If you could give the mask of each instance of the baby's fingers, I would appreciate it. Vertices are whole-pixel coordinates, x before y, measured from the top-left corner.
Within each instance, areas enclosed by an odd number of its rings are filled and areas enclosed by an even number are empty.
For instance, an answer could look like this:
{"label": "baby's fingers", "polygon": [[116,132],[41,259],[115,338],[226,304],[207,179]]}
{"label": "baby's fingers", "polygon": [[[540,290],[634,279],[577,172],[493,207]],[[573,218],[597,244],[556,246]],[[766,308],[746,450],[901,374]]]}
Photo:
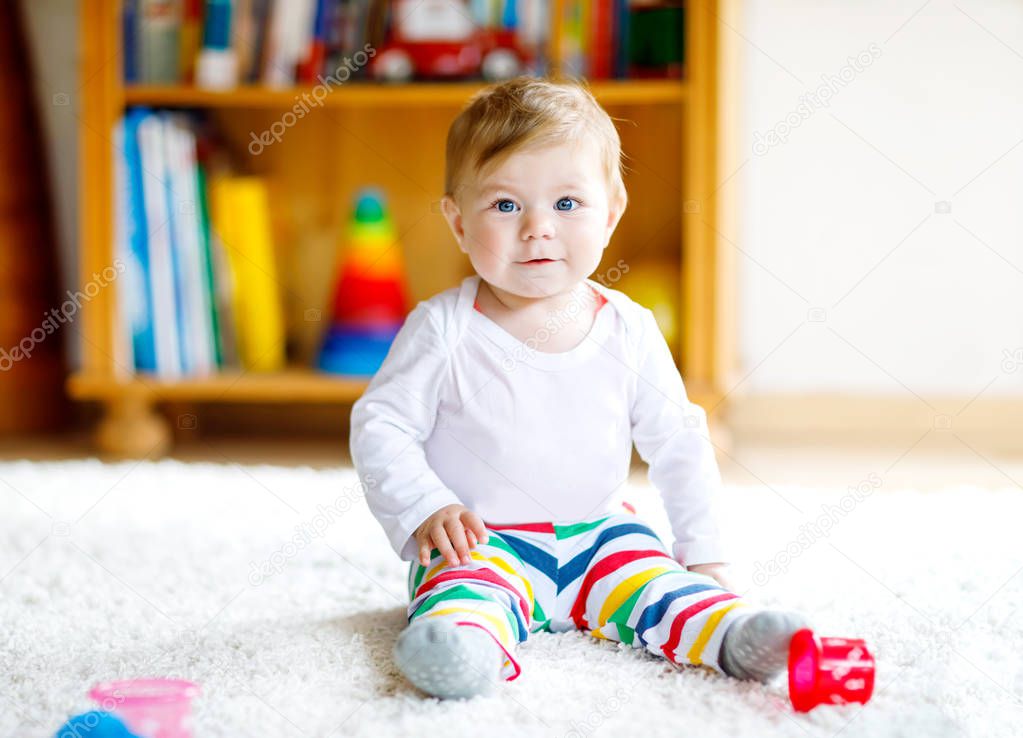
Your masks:
{"label": "baby's fingers", "polygon": [[414,537],[418,545],[418,561],[424,566],[428,566],[431,558],[432,544],[431,538],[429,533],[421,530],[417,530]]}
{"label": "baby's fingers", "polygon": [[487,543],[489,538],[489,534],[483,521],[477,514],[471,511],[466,511],[461,516],[467,532],[471,532],[476,540],[483,543]]}
{"label": "baby's fingers", "polygon": [[419,561],[424,566],[428,566],[430,560],[431,546],[429,540],[420,542],[419,555]]}
{"label": "baby's fingers", "polygon": [[450,540],[455,550],[455,558],[452,562],[452,566],[458,566],[459,563],[466,564],[470,561],[469,550],[469,542],[465,533],[465,529],[460,520],[454,518],[446,521],[444,526]]}
{"label": "baby's fingers", "polygon": [[449,538],[448,534],[443,525],[439,524],[431,530],[431,534],[433,541],[443,557],[453,566],[459,566],[458,556],[455,551]]}

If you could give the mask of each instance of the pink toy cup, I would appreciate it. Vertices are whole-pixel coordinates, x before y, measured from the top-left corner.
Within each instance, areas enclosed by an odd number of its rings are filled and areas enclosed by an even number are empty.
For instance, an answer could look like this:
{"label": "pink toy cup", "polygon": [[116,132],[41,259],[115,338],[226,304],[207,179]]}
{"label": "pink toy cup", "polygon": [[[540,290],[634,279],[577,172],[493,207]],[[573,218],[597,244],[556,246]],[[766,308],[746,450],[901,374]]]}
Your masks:
{"label": "pink toy cup", "polygon": [[192,738],[191,700],[200,693],[199,686],[189,681],[174,679],[141,678],[137,679],[106,682],[95,685],[89,692],[89,697],[100,704],[101,708],[114,713],[123,720],[132,732],[143,738]]}
{"label": "pink toy cup", "polygon": [[829,637],[818,638],[811,629],[803,629],[794,634],[790,643],[789,660],[789,693],[793,707],[800,712],[807,712],[820,704],[845,704],[854,702],[864,704],[870,699],[874,687],[875,663],[863,640]]}

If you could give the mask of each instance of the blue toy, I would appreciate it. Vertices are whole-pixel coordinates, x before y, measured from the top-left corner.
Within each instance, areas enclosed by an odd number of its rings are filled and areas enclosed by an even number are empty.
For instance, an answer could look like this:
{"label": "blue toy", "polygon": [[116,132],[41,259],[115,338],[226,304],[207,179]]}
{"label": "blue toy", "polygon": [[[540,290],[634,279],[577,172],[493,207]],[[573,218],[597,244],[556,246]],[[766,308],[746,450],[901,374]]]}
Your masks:
{"label": "blue toy", "polygon": [[112,713],[101,711],[90,711],[72,717],[63,725],[59,729],[53,738],[142,738],[128,730],[124,722]]}

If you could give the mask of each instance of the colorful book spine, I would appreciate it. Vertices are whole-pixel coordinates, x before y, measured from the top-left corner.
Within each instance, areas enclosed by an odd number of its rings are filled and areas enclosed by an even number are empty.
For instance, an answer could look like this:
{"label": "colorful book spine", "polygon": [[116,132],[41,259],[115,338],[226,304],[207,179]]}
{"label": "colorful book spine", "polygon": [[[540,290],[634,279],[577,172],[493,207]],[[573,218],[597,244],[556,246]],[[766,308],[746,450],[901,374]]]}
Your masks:
{"label": "colorful book spine", "polygon": [[592,4],[592,16],[589,28],[590,35],[589,40],[589,77],[593,79],[607,79],[611,77],[612,37],[612,15],[611,0],[598,0]]}
{"label": "colorful book spine", "polygon": [[181,0],[139,0],[138,22],[139,36],[139,81],[149,84],[172,84],[180,81],[180,64],[182,11]]}
{"label": "colorful book spine", "polygon": [[323,70],[326,55],[329,15],[328,8],[328,0],[315,0],[315,9],[312,36],[305,54],[300,63],[297,75],[298,81],[305,84],[310,84],[316,81],[316,76]]}
{"label": "colorful book spine", "polygon": [[125,83],[135,83],[139,81],[138,60],[138,12],[139,0],[124,0],[121,19],[122,23],[121,29],[122,33],[122,53],[123,75]]}
{"label": "colorful book spine", "polygon": [[275,0],[269,26],[263,73],[263,83],[276,88],[291,86],[295,83],[299,62],[307,56],[312,34],[313,21],[316,7],[315,0],[290,0],[283,2]]}
{"label": "colorful book spine", "polygon": [[277,271],[269,219],[269,199],[265,183],[256,177],[226,177],[215,180],[211,187],[212,223],[226,252],[235,281],[234,315],[240,363],[248,371],[274,371],[283,368],[285,356],[285,336],[278,289]]}
{"label": "colorful book spine", "polygon": [[218,275],[218,268],[215,262],[214,246],[211,235],[208,199],[205,174],[201,166],[195,167],[195,185],[198,198],[199,213],[200,241],[205,269],[204,285],[209,297],[209,324],[211,330],[214,366],[221,369],[225,364],[225,343],[226,337],[222,329],[222,323],[218,301],[218,281],[225,281],[228,275]]}
{"label": "colorful book spine", "polygon": [[240,53],[240,58],[245,59],[246,63],[242,68],[241,77],[242,81],[248,83],[254,83],[259,81],[265,60],[265,51],[267,40],[269,20],[272,12],[273,0],[251,0],[250,12],[251,36],[251,50],[249,54]]}
{"label": "colorful book spine", "polygon": [[157,373],[157,356],[153,317],[154,310],[152,285],[149,280],[149,250],[144,203],[143,173],[138,131],[140,124],[150,113],[144,109],[130,109],[123,120],[122,157],[124,162],[122,190],[124,219],[123,235],[125,246],[121,251],[125,258],[126,270],[118,289],[125,299],[126,317],[130,324],[134,370]]}
{"label": "colorful book spine", "polygon": [[221,365],[227,367],[241,367],[239,355],[234,307],[237,288],[236,281],[224,246],[217,231],[213,225],[213,208],[211,187],[207,186],[208,200],[208,219],[209,227],[210,262],[213,268],[214,289],[213,296],[218,332],[220,337],[219,344],[221,355]]}
{"label": "colorful book spine", "polygon": [[122,273],[114,289],[115,315],[113,330],[113,348],[114,374],[121,379],[127,379],[134,371],[135,362],[134,355],[133,298],[131,281],[137,273],[137,264],[133,263],[130,244],[132,226],[130,219],[131,197],[127,163],[125,153],[125,124],[123,119],[116,123],[112,132],[115,211],[115,241],[114,245],[115,267]]}
{"label": "colorful book spine", "polygon": [[252,65],[252,59],[255,49],[255,0],[233,0],[230,46],[233,51],[236,62],[236,76],[239,81],[246,82],[246,76]]}
{"label": "colorful book spine", "polygon": [[233,5],[231,0],[206,0],[206,12],[203,31],[202,47],[196,65],[196,84],[204,88],[218,90],[231,89],[237,85],[238,77],[238,54],[232,43]]}
{"label": "colorful book spine", "polygon": [[628,78],[629,56],[630,12],[630,0],[615,0],[615,10],[617,17],[615,33],[616,42],[615,46],[614,77],[620,79]]}
{"label": "colorful book spine", "polygon": [[550,12],[548,0],[522,0],[519,6],[518,13],[517,42],[527,53],[529,61],[527,68],[523,73],[535,75],[543,75],[547,70],[546,46],[550,31],[549,17]]}
{"label": "colorful book spine", "polygon": [[207,375],[225,366],[238,366],[236,318],[244,330],[249,351],[244,357],[247,368],[268,369],[283,366],[284,333],[278,298],[265,187],[258,179],[229,178],[230,202],[225,209],[225,243],[242,244],[232,260],[211,225],[206,179],[200,164],[196,128],[184,113],[130,107],[114,130],[115,254],[122,264],[115,264],[122,273],[115,294],[115,360],[125,377],[134,371],[150,373],[162,379]]}
{"label": "colorful book spine", "polygon": [[195,139],[186,119],[179,114],[163,113],[165,150],[167,154],[169,191],[171,196],[171,225],[179,301],[179,336],[184,372],[190,376],[210,374],[215,368],[212,327],[210,323],[210,298],[206,286],[206,274],[205,253],[202,247],[198,206],[198,193],[195,185],[196,155]]}
{"label": "colorful book spine", "polygon": [[168,120],[169,112],[158,112],[155,116],[159,125],[159,143],[163,157],[161,177],[164,184],[165,207],[165,223],[162,229],[167,235],[171,281],[173,297],[172,305],[175,318],[175,329],[174,334],[177,346],[178,370],[182,376],[190,375],[197,369],[194,349],[189,340],[192,330],[188,308],[188,287],[187,262],[185,255],[187,234],[182,227],[182,204],[175,192],[177,177],[178,154]]}
{"label": "colorful book spine", "polygon": [[179,62],[180,68],[179,79],[185,82],[192,82],[195,78],[195,68],[197,57],[202,45],[202,34],[203,0],[183,0],[182,18],[180,34],[180,47]]}
{"label": "colorful book spine", "polygon": [[588,11],[589,0],[565,0],[562,6],[563,18],[563,23],[561,45],[563,72],[570,77],[583,77],[586,73],[586,50]]}
{"label": "colorful book spine", "polygon": [[501,28],[508,30],[516,30],[519,25],[518,9],[516,0],[504,0],[504,4],[501,17]]}
{"label": "colorful book spine", "polygon": [[148,279],[153,305],[152,317],[156,354],[156,373],[165,378],[181,377],[182,369],[178,331],[178,300],[175,287],[176,275],[169,220],[172,214],[169,208],[166,178],[166,164],[163,142],[163,125],[157,114],[149,113],[142,118],[137,127],[141,166],[143,171],[142,186],[148,249]]}
{"label": "colorful book spine", "polygon": [[469,5],[470,14],[475,23],[480,26],[485,26],[489,23],[491,14],[491,0],[470,0]]}

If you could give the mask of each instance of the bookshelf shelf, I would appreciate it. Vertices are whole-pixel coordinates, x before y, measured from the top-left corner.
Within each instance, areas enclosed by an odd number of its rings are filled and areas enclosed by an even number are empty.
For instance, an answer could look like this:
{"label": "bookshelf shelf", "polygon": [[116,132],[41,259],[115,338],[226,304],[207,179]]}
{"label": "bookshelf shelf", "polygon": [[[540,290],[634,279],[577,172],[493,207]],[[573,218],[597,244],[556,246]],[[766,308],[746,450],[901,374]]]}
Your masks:
{"label": "bookshelf shelf", "polygon": [[[187,86],[138,86],[124,87],[124,104],[131,105],[208,108],[289,108],[304,99],[312,101],[313,87],[275,89],[258,86],[241,87],[225,91],[213,91]],[[322,98],[322,105],[328,107],[408,107],[446,105],[459,106],[485,85],[481,82],[425,83],[389,85],[361,82],[331,88]],[[594,81],[590,86],[595,95],[604,105],[678,104],[685,99],[687,87],[682,80],[623,80],[619,81]]]}
{"label": "bookshelf shelf", "polygon": [[126,393],[147,398],[153,401],[238,402],[267,402],[288,403],[323,402],[350,403],[357,399],[368,384],[366,380],[333,376],[294,366],[281,372],[265,373],[248,373],[241,371],[225,371],[211,376],[169,381],[144,376],[124,381],[99,373],[74,375],[69,382],[69,391],[73,398],[84,400],[104,400]]}
{"label": "bookshelf shelf", "polygon": [[[211,376],[170,381],[144,376],[126,378],[118,346],[116,281],[82,306],[78,320],[82,350],[81,366],[68,378],[67,391],[75,400],[99,403],[105,412],[95,434],[100,451],[119,456],[151,455],[170,446],[169,425],[155,409],[156,403],[236,403],[244,407],[273,402],[283,407],[352,403],[365,390],[366,380],[325,375],[311,368],[324,324],[303,317],[310,308],[326,309],[338,239],[355,190],[370,184],[385,190],[401,240],[412,304],[458,283],[470,271],[436,206],[441,194],[445,132],[458,109],[484,82],[385,84],[352,81],[334,87],[278,142],[255,155],[249,147],[254,133],[266,130],[315,88],[306,86],[278,89],[249,85],[218,93],[186,85],[125,85],[121,78],[121,0],[83,0],[81,12],[79,227],[79,274],[90,275],[107,269],[115,259],[114,159],[111,149],[112,132],[128,106],[204,110],[239,171],[262,178],[270,189],[290,367],[267,375],[230,370]],[[594,80],[588,86],[619,124],[625,155],[629,205],[597,272],[605,275],[619,263],[655,263],[677,275],[679,338],[673,347],[691,399],[714,411],[713,424],[723,420],[734,358],[734,254],[725,237],[730,206],[724,184],[738,163],[722,153],[720,131],[732,123],[722,112],[734,90],[727,77],[735,65],[729,28],[737,26],[735,0],[705,0],[685,3],[685,79]],[[566,0],[552,0],[550,38],[558,38]],[[550,43],[551,75],[560,74],[564,48]]]}
{"label": "bookshelf shelf", "polygon": [[[334,376],[295,366],[279,372],[257,374],[240,371],[226,371],[211,376],[168,381],[146,376],[123,380],[100,374],[78,373],[68,381],[68,393],[76,400],[109,400],[122,395],[129,395],[153,402],[174,402],[291,403],[329,403],[350,404],[360,397],[368,384],[368,380]],[[686,387],[691,400],[701,404],[716,401],[714,391],[702,383],[689,381]]]}

